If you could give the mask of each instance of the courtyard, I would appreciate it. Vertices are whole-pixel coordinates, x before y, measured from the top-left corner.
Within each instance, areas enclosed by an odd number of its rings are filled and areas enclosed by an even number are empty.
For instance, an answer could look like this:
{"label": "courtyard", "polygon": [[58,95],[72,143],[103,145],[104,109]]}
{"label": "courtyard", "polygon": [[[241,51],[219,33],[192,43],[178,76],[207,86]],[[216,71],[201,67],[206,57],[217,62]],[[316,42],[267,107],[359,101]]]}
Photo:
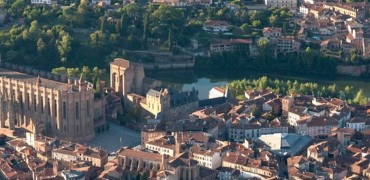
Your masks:
{"label": "courtyard", "polygon": [[106,150],[110,152],[110,153],[115,152],[121,148],[121,147],[128,146],[135,146],[140,144],[140,133],[128,128],[114,124],[109,122],[109,130],[104,132],[96,133],[95,138],[87,143],[88,146],[94,147],[98,147]]}

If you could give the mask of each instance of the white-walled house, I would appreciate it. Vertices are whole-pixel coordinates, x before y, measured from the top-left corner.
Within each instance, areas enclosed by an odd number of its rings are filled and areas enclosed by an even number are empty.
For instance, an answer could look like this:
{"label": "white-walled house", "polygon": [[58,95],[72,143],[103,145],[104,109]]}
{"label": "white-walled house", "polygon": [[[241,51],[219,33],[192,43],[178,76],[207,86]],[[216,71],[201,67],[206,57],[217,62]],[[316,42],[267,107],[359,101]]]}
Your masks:
{"label": "white-walled house", "polygon": [[111,5],[111,0],[92,0],[92,4],[97,4],[101,2],[102,2],[106,5]]}
{"label": "white-walled house", "polygon": [[51,5],[52,4],[51,0],[31,0],[31,4],[42,4]]}
{"label": "white-walled house", "polygon": [[353,117],[355,118],[351,118],[346,124],[347,124],[347,128],[355,129],[357,131],[363,131],[365,128],[365,124],[367,120],[367,119],[362,118],[358,117]]}
{"label": "white-walled house", "polygon": [[157,151],[159,154],[173,156],[175,155],[175,143],[174,139],[166,136],[163,137],[159,138],[158,138],[151,141],[146,142],[145,144],[145,148],[146,148],[153,151]]}
{"label": "white-walled house", "polygon": [[191,148],[192,156],[193,154],[193,159],[197,161],[198,162],[200,166],[202,166],[206,167],[210,169],[216,169],[220,167],[221,167],[222,163],[221,154],[218,152],[211,150],[203,149],[197,146],[195,146]]}
{"label": "white-walled house", "polygon": [[204,21],[203,28],[205,31],[216,32],[216,33],[221,32],[225,32],[229,31],[229,26],[230,26],[228,22],[224,21],[217,21],[213,20],[209,20],[205,22]]}

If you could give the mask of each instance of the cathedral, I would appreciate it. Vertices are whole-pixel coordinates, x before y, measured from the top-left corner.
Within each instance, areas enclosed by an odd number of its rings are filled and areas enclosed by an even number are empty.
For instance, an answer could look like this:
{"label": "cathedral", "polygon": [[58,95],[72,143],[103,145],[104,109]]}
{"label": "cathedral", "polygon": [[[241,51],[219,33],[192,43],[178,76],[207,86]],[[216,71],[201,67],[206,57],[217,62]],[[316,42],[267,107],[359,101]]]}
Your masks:
{"label": "cathedral", "polygon": [[0,68],[0,132],[11,136],[15,134],[17,130],[22,129],[35,134],[41,134],[49,136],[77,142],[85,142],[95,137],[94,124],[94,119],[105,119],[104,112],[104,103],[98,102],[103,100],[94,99],[93,86],[91,83],[85,81],[82,75],[79,79],[70,79],[63,75],[57,75],[47,72],[39,71],[31,68],[5,63],[1,63]]}

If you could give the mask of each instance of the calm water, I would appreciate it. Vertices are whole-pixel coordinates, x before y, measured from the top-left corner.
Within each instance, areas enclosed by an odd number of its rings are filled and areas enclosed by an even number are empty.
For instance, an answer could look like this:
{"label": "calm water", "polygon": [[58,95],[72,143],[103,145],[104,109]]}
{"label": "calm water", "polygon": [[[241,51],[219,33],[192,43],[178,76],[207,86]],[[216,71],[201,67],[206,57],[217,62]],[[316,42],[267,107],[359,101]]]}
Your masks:
{"label": "calm water", "polygon": [[199,98],[204,99],[208,98],[208,93],[211,88],[215,86],[220,86],[225,85],[229,82],[233,80],[244,79],[256,79],[262,76],[266,76],[272,79],[289,80],[293,81],[296,80],[300,82],[315,82],[320,85],[324,85],[335,84],[343,89],[347,85],[353,86],[356,91],[361,88],[363,89],[366,96],[370,98],[370,80],[362,78],[356,78],[339,76],[335,77],[316,76],[298,75],[300,76],[286,74],[268,73],[255,72],[251,71],[221,72],[213,72],[207,71],[198,72],[191,70],[170,70],[164,71],[162,70],[161,72],[147,71],[146,75],[151,78],[157,79],[162,81],[164,85],[167,85],[179,90],[184,90],[182,91],[191,90],[194,86],[199,92]]}

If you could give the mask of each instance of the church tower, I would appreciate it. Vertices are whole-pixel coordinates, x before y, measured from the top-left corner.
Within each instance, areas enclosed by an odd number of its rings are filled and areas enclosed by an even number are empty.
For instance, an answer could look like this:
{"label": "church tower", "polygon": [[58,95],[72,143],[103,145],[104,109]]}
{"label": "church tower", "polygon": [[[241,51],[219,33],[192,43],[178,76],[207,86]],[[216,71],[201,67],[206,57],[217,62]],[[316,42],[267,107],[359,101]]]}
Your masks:
{"label": "church tower", "polygon": [[131,62],[127,60],[119,58],[118,58],[111,62],[110,65],[110,85],[113,90],[121,96],[124,97],[129,93],[133,93],[141,95],[145,92],[143,92],[143,81],[145,76],[144,69],[143,65],[138,63]]}

